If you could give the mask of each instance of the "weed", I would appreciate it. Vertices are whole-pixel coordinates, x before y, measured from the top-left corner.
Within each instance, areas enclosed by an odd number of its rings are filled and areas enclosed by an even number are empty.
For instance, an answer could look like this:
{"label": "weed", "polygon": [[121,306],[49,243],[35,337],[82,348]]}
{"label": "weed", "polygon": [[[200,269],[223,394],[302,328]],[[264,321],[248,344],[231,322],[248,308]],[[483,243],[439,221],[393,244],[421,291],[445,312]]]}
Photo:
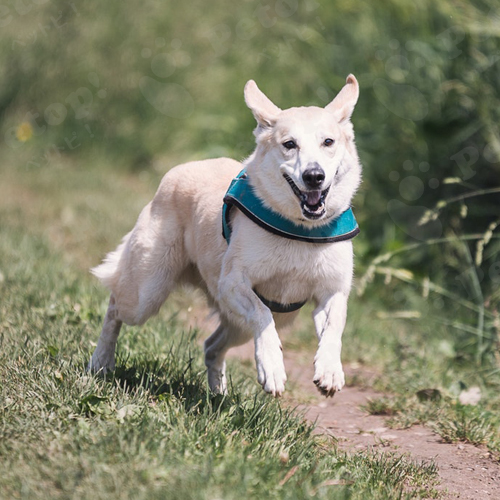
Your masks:
{"label": "weed", "polygon": [[477,406],[463,405],[457,403],[449,408],[443,417],[433,425],[435,429],[443,439],[444,441],[453,443],[459,441],[468,442],[477,445],[495,441],[498,442],[498,419],[489,412]]}

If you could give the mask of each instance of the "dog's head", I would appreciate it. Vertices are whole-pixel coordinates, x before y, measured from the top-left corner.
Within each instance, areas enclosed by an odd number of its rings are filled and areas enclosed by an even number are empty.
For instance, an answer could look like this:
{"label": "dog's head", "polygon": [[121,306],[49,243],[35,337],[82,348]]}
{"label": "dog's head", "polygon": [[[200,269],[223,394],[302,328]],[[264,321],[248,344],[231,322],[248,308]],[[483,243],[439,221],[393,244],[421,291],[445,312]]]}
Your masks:
{"label": "dog's head", "polygon": [[256,136],[257,148],[246,164],[252,183],[258,194],[269,207],[287,217],[303,224],[321,224],[338,215],[348,208],[352,197],[360,183],[361,169],[354,141],[354,133],[350,119],[359,95],[359,84],[353,75],[348,75],[346,84],[331,103],[324,108],[314,106],[293,108],[282,110],[270,101],[259,89],[254,81],[250,80],[245,87],[245,100],[257,120]]}

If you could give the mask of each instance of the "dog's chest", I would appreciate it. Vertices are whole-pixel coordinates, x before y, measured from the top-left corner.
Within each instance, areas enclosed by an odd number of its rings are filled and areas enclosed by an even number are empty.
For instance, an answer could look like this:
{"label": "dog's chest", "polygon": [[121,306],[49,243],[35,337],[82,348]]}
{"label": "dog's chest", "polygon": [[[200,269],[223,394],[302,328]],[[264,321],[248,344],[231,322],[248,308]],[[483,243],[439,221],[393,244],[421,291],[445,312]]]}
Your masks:
{"label": "dog's chest", "polygon": [[349,241],[330,244],[314,244],[290,240],[267,233],[261,230],[257,237],[248,238],[239,251],[246,273],[256,290],[267,299],[284,303],[292,303],[317,297],[329,291],[344,290],[350,289],[352,277],[352,245]]}

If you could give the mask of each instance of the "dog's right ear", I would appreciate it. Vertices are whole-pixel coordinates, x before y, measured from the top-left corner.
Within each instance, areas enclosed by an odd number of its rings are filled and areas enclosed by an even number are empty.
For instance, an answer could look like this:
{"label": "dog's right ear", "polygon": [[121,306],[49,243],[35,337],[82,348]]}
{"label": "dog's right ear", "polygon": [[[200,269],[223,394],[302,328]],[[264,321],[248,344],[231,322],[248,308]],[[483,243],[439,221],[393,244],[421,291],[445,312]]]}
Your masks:
{"label": "dog's right ear", "polygon": [[246,103],[253,113],[253,114],[259,125],[264,128],[271,127],[275,122],[278,115],[282,110],[274,104],[258,87],[254,80],[249,80],[245,86],[244,93]]}
{"label": "dog's right ear", "polygon": [[353,112],[359,96],[359,85],[354,75],[351,74],[347,77],[345,86],[340,91],[331,103],[324,108],[335,115],[340,124],[349,120]]}

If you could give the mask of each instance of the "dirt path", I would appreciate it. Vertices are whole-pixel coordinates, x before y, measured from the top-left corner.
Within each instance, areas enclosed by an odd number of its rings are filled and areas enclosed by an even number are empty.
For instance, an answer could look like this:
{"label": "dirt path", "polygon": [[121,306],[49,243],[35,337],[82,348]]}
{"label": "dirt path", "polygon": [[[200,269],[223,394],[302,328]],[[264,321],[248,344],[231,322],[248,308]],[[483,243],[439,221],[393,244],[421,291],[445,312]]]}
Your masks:
{"label": "dirt path", "polygon": [[[318,432],[333,435],[341,448],[350,451],[375,450],[409,455],[411,459],[420,462],[433,462],[437,465],[441,483],[437,488],[443,492],[443,499],[448,500],[496,500],[500,499],[500,465],[491,458],[487,449],[464,443],[456,444],[443,443],[439,435],[424,426],[414,426],[409,429],[402,430],[388,429],[387,424],[387,417],[369,415],[360,409],[368,400],[381,395],[370,389],[364,389],[349,385],[333,398],[326,399],[317,392],[313,383],[313,364],[301,362],[295,353],[287,353],[285,348],[285,361],[288,377],[287,385],[307,395],[308,404],[301,404],[297,407],[303,411],[307,419],[316,423]],[[253,346],[249,344],[228,352],[228,356],[246,360],[253,359]],[[345,369],[348,380],[359,374],[356,369],[348,366]],[[289,401],[296,406],[297,402]]]}
{"label": "dirt path", "polygon": [[[487,449],[465,443],[455,444],[444,443],[438,434],[421,425],[402,430],[391,429],[387,427],[387,417],[369,415],[360,408],[370,399],[381,395],[370,389],[360,388],[349,384],[333,398],[326,399],[318,393],[312,381],[313,377],[312,354],[308,353],[304,358],[298,356],[296,352],[287,349],[285,344],[284,353],[288,378],[287,386],[292,393],[308,403],[302,403],[285,395],[284,401],[303,411],[306,418],[316,424],[316,432],[334,436],[341,448],[352,452],[374,450],[408,455],[412,460],[428,463],[432,461],[437,465],[440,481],[439,490],[443,492],[443,500],[500,500],[500,464],[492,459]],[[217,319],[204,314],[197,306],[185,319],[190,326],[195,326],[206,332],[212,331],[217,325]],[[254,358],[253,345],[250,343],[229,351],[228,357],[248,361]],[[367,372],[359,373],[359,369],[344,365],[348,382],[358,376],[366,379]]]}

